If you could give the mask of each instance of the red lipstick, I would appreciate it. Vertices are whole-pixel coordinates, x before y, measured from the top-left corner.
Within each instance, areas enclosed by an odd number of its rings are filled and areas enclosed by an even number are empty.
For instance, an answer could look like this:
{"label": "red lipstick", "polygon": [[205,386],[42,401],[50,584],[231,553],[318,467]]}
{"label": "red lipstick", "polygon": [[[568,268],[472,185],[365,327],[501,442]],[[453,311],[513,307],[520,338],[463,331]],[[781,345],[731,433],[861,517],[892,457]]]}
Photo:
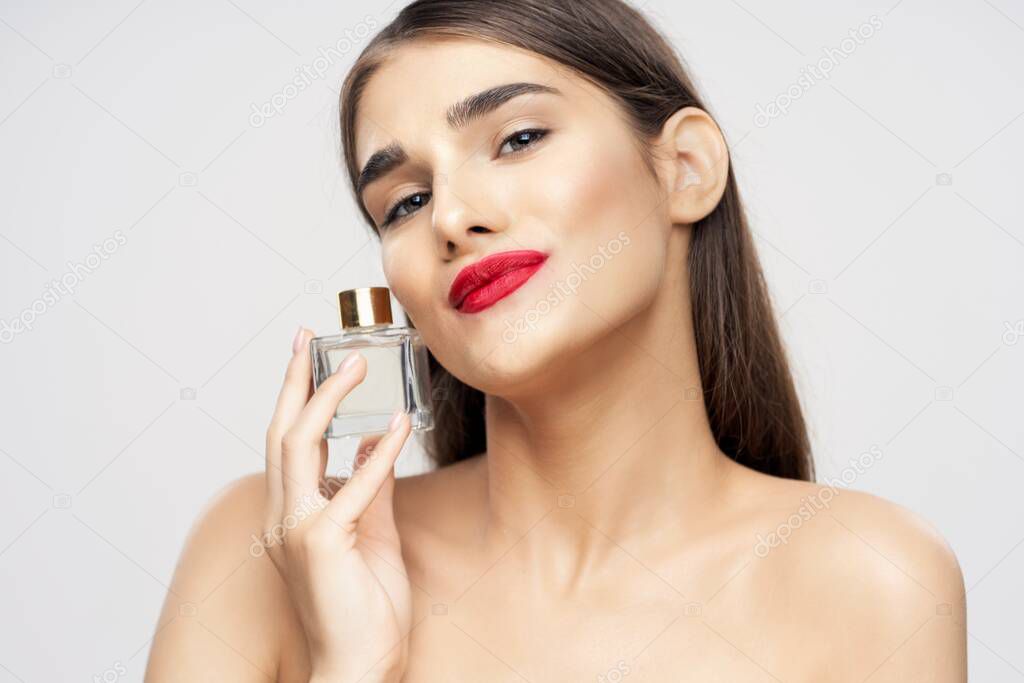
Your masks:
{"label": "red lipstick", "polygon": [[547,258],[547,254],[533,250],[516,250],[493,254],[463,268],[454,279],[449,292],[449,303],[461,313],[475,313],[488,307],[516,290],[536,272]]}

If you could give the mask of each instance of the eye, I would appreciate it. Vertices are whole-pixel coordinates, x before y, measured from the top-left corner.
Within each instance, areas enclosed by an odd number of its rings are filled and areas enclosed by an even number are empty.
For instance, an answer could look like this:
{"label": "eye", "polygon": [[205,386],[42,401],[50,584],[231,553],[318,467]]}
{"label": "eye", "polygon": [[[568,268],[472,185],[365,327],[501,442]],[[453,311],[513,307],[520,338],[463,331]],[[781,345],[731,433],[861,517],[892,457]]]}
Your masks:
{"label": "eye", "polygon": [[516,132],[505,138],[499,152],[499,157],[508,147],[508,151],[505,155],[514,155],[524,151],[531,146],[535,144],[547,134],[549,130],[543,129],[525,129]]}
{"label": "eye", "polygon": [[[513,157],[527,151],[529,147],[536,144],[546,135],[550,132],[547,128],[524,128],[513,133],[504,139],[498,151],[500,157]],[[385,214],[384,221],[380,227],[382,229],[389,226],[396,221],[410,215],[430,201],[430,193],[413,193],[395,202]],[[500,154],[507,145],[510,149],[507,155]],[[408,206],[413,210],[401,213],[402,209]]]}
{"label": "eye", "polygon": [[419,208],[425,205],[429,200],[430,196],[430,192],[417,192],[408,195],[397,201],[387,212],[384,222],[380,227],[387,227],[397,220],[409,215]]}

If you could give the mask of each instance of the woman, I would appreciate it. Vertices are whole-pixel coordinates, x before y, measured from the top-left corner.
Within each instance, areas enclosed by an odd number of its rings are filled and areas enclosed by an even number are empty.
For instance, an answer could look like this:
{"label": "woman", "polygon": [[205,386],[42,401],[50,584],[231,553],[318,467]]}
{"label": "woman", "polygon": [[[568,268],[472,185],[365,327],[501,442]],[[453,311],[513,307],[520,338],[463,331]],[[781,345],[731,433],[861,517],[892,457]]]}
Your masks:
{"label": "woman", "polygon": [[[385,279],[431,350],[437,427],[426,435],[437,470],[395,480],[392,466],[411,429],[405,416],[385,436],[363,439],[359,470],[340,488],[326,486],[324,430],[337,406],[358,382],[373,380],[360,356],[312,392],[307,330],[300,328],[267,436],[267,474],[241,479],[218,498],[196,525],[180,560],[152,648],[148,680],[315,681],[864,681],[961,681],[966,677],[964,590],[958,563],[941,536],[908,511],[869,495],[815,484],[807,433],[743,213],[726,143],[671,49],[637,12],[617,0],[507,1],[421,0],[410,5],[366,47],[343,85],[341,127],[346,165],[362,212],[381,240]],[[483,258],[505,252],[535,257],[532,275],[488,298],[449,291],[458,272]]]}

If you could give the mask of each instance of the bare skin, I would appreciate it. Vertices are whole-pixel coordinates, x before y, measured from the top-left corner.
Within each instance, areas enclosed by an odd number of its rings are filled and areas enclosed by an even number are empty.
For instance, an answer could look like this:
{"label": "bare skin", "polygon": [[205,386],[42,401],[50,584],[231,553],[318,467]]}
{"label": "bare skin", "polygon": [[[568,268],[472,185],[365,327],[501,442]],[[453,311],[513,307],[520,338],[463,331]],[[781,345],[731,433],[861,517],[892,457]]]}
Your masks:
{"label": "bare skin", "polygon": [[[964,586],[957,560],[941,536],[910,511],[865,493],[762,475],[732,461],[716,447],[702,401],[685,399],[699,384],[685,265],[691,227],[721,201],[729,160],[721,134],[709,115],[692,107],[675,113],[655,142],[656,175],[648,173],[612,100],[597,88],[537,56],[503,46],[461,40],[402,46],[371,80],[364,95],[357,138],[359,163],[395,139],[409,152],[411,162],[367,188],[363,200],[379,224],[396,201],[420,190],[425,201],[382,232],[382,257],[388,283],[444,367],[486,393],[488,452],[426,474],[394,480],[389,467],[409,430],[375,448],[376,457],[330,501],[337,524],[316,553],[300,553],[316,522],[289,531],[283,546],[254,557],[252,545],[280,515],[291,475],[294,492],[313,490],[323,471],[322,421],[357,381],[373,381],[363,367],[311,395],[306,331],[300,336],[268,435],[268,473],[243,478],[223,491],[198,521],[182,554],[154,641],[146,680],[321,681],[952,681],[966,681]],[[547,249],[552,257],[525,286],[480,314],[464,316],[447,305],[447,288],[458,269],[489,253],[518,248]],[[543,297],[548,286],[624,229],[632,242],[518,340],[499,344],[503,324]],[[531,81],[558,88],[560,94],[521,95],[457,132],[444,119],[449,104],[494,85]],[[503,140],[519,129],[542,126],[552,131],[520,155],[502,156]],[[396,624],[409,637],[390,639]],[[786,537],[774,548],[761,540]]]}

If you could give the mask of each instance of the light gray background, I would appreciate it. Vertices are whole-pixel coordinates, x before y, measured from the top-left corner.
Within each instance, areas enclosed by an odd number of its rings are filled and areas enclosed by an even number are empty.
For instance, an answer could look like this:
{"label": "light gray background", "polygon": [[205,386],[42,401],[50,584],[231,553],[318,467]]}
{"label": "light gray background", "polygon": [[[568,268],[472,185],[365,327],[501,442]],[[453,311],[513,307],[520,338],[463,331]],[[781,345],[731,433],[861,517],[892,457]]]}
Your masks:
{"label": "light gray background", "polygon": [[[124,665],[122,680],[141,680],[155,621],[189,526],[214,494],[232,479],[262,469],[262,439],[298,322],[325,333],[336,327],[332,293],[348,286],[383,283],[377,251],[348,196],[338,159],[336,90],[370,27],[383,25],[404,1],[278,3],[248,0],[11,3],[0,2],[0,187],[0,318],[9,321],[33,306],[47,287],[119,230],[127,238],[65,297],[38,308],[34,327],[0,346],[0,497],[0,682],[91,680]],[[791,352],[811,427],[821,479],[837,476],[851,459],[877,445],[883,456],[849,484],[905,505],[935,523],[958,553],[968,588],[971,680],[1023,680],[1024,438],[1020,425],[1024,351],[1024,208],[1020,159],[1024,146],[1024,6],[1013,0],[850,2],[681,2],[650,0],[642,6],[679,47],[732,147],[732,157]],[[755,122],[756,107],[774,100],[874,14],[882,26],[764,127]],[[353,44],[314,85],[288,100],[281,114],[253,126],[250,108],[268,101],[325,49],[350,35]],[[402,473],[423,467],[416,448],[403,455]]]}

